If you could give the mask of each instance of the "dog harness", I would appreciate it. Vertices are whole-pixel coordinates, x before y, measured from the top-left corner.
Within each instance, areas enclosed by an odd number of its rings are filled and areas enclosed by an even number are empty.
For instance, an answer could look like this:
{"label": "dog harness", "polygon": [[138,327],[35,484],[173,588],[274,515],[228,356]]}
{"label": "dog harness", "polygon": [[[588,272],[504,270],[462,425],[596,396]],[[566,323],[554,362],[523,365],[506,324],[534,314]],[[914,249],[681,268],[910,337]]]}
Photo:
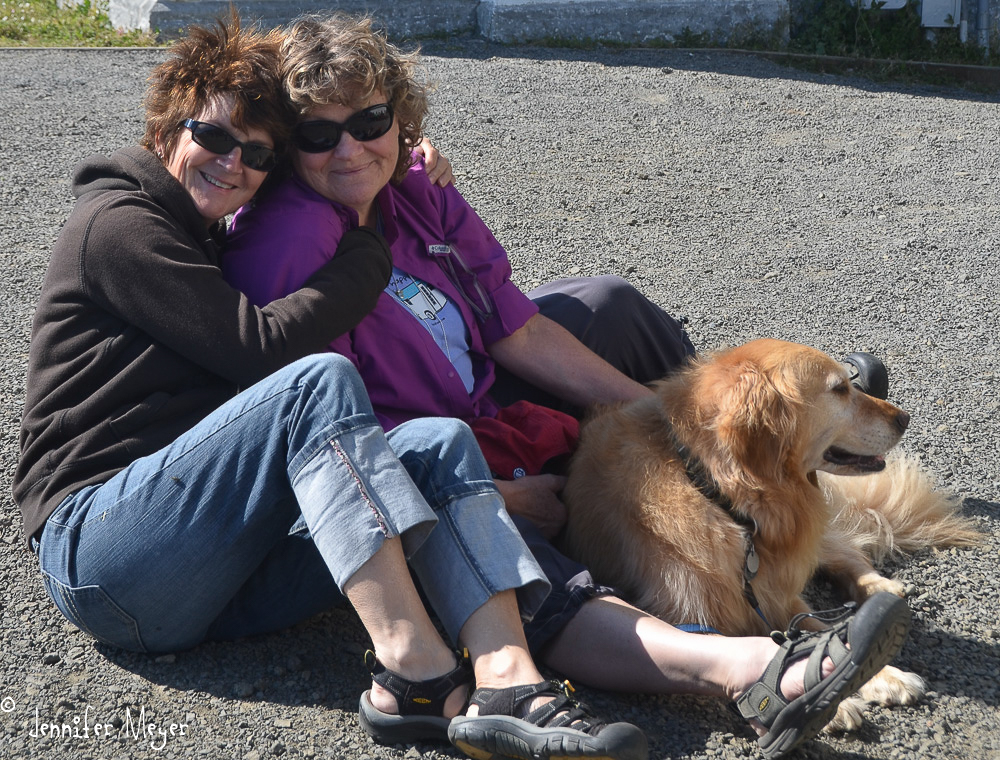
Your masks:
{"label": "dog harness", "polygon": [[754,539],[758,533],[758,525],[754,519],[746,516],[736,510],[731,500],[726,496],[698,458],[693,454],[689,448],[679,441],[672,427],[668,427],[672,442],[681,460],[688,478],[702,495],[726,512],[730,518],[745,530],[745,552],[743,572],[743,596],[766,625],[770,626],[761,609],[752,587],[752,582],[759,571],[759,556],[756,551]]}

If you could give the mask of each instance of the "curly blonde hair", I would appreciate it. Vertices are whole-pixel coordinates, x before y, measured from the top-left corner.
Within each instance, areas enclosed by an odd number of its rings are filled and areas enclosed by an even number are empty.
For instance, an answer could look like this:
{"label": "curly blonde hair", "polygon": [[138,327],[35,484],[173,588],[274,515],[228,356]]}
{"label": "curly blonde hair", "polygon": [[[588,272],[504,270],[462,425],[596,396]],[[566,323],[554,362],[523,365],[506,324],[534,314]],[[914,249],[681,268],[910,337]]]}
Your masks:
{"label": "curly blonde hair", "polygon": [[422,140],[424,122],[428,109],[428,85],[416,76],[422,69],[419,63],[419,50],[405,52],[389,41],[383,31],[374,29],[372,17],[336,12],[327,16],[313,15],[299,18],[287,29],[283,46],[285,92],[300,117],[315,107],[332,103],[352,107],[366,103],[376,91],[384,94],[392,108],[399,127],[399,156],[392,181],[399,182],[412,164],[411,149]]}
{"label": "curly blonde hair", "polygon": [[269,134],[275,143],[275,149],[280,151],[290,136],[296,116],[284,93],[281,74],[281,33],[277,29],[263,34],[259,30],[242,28],[238,14],[233,8],[228,18],[217,20],[216,28],[191,27],[188,35],[170,47],[170,58],[155,67],[149,78],[145,100],[146,128],[141,145],[153,151],[162,150],[161,160],[167,163],[176,145],[181,123],[188,118],[195,118],[217,97],[230,97],[234,103],[231,119],[234,126],[244,130],[259,129]]}

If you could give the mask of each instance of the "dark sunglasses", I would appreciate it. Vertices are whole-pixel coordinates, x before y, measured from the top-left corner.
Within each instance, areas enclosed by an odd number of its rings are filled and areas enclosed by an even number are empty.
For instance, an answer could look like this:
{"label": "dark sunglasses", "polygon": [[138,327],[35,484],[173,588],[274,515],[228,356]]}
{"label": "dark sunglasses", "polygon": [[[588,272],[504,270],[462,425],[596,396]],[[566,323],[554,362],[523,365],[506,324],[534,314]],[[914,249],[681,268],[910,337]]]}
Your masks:
{"label": "dark sunglasses", "polygon": [[258,171],[267,172],[273,169],[277,161],[275,151],[271,148],[261,144],[248,142],[244,143],[239,141],[225,130],[215,125],[191,119],[186,119],[181,126],[190,130],[193,141],[198,145],[213,153],[221,155],[227,155],[235,148],[239,147],[241,151],[241,162],[249,168]]}
{"label": "dark sunglasses", "polygon": [[308,153],[319,153],[333,150],[339,143],[342,135],[345,131],[358,141],[365,142],[380,138],[391,129],[394,116],[392,108],[389,104],[379,104],[368,107],[353,114],[343,123],[327,120],[306,121],[297,125],[294,135],[294,141],[297,148]]}

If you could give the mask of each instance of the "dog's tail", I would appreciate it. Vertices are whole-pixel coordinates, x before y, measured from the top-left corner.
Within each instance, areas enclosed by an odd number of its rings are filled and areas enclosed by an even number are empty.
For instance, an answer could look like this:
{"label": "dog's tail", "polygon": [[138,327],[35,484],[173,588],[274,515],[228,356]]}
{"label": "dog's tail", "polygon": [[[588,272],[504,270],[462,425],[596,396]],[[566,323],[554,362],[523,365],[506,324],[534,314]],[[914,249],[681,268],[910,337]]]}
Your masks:
{"label": "dog's tail", "polygon": [[834,527],[852,540],[853,545],[877,563],[893,555],[915,552],[927,547],[969,546],[981,543],[982,537],[973,520],[960,514],[961,503],[954,494],[935,489],[929,476],[911,459],[899,458],[888,461],[882,472],[861,476],[835,476],[819,472],[820,484],[835,512]]}

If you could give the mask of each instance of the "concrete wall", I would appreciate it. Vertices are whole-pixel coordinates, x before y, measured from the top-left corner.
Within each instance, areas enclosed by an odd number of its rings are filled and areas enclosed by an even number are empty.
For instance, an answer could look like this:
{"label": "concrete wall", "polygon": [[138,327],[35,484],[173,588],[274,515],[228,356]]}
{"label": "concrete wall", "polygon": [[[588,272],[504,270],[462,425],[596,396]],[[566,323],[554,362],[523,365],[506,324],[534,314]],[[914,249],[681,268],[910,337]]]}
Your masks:
{"label": "concrete wall", "polygon": [[[397,38],[474,33],[496,42],[521,42],[548,39],[571,40],[601,40],[637,43],[674,40],[688,31],[719,43],[750,38],[787,39],[788,27],[788,0],[335,0],[234,0],[244,17],[259,19],[266,26],[280,25],[303,13],[328,11],[334,7],[355,13],[370,12]],[[190,23],[204,24],[227,12],[229,0],[110,0],[109,14],[113,25],[122,28],[156,29],[168,37],[178,36]],[[61,4],[79,0],[59,0]]]}
{"label": "concrete wall", "polygon": [[[234,4],[245,18],[260,19],[264,26],[270,27],[283,24],[304,13],[319,13],[337,9],[353,13],[372,13],[394,36],[407,37],[474,32],[476,22],[475,11],[479,0],[341,0],[333,2],[320,0],[235,0]],[[155,4],[150,11],[148,24],[170,36],[191,23],[202,24],[228,12],[229,0],[153,0]],[[151,2],[148,0],[111,0],[111,22],[118,25],[114,8]],[[128,14],[122,9],[119,18],[126,18]]]}
{"label": "concrete wall", "polygon": [[592,39],[627,42],[673,41],[684,34],[705,35],[709,41],[721,43],[756,38],[788,40],[788,0],[624,0],[483,0],[477,10],[479,32],[488,39],[505,42],[520,42],[550,38],[559,40]]}
{"label": "concrete wall", "polygon": [[[622,0],[336,0],[332,5],[329,0],[234,0],[245,17],[259,19],[267,26],[280,25],[302,13],[327,11],[334,7],[356,13],[371,12],[395,37],[421,37],[473,33],[498,42],[601,40],[628,43],[671,42],[687,33],[706,36],[709,42],[738,44],[749,38],[777,43],[788,39],[790,15],[798,17],[813,0]],[[166,37],[178,37],[190,23],[206,24],[227,11],[229,0],[109,0],[111,23],[120,28],[158,29]],[[1000,0],[962,0],[970,44],[980,42],[979,3],[985,3],[987,25],[985,36],[991,49],[1000,50]],[[61,6],[75,4],[81,0],[57,0]]]}

